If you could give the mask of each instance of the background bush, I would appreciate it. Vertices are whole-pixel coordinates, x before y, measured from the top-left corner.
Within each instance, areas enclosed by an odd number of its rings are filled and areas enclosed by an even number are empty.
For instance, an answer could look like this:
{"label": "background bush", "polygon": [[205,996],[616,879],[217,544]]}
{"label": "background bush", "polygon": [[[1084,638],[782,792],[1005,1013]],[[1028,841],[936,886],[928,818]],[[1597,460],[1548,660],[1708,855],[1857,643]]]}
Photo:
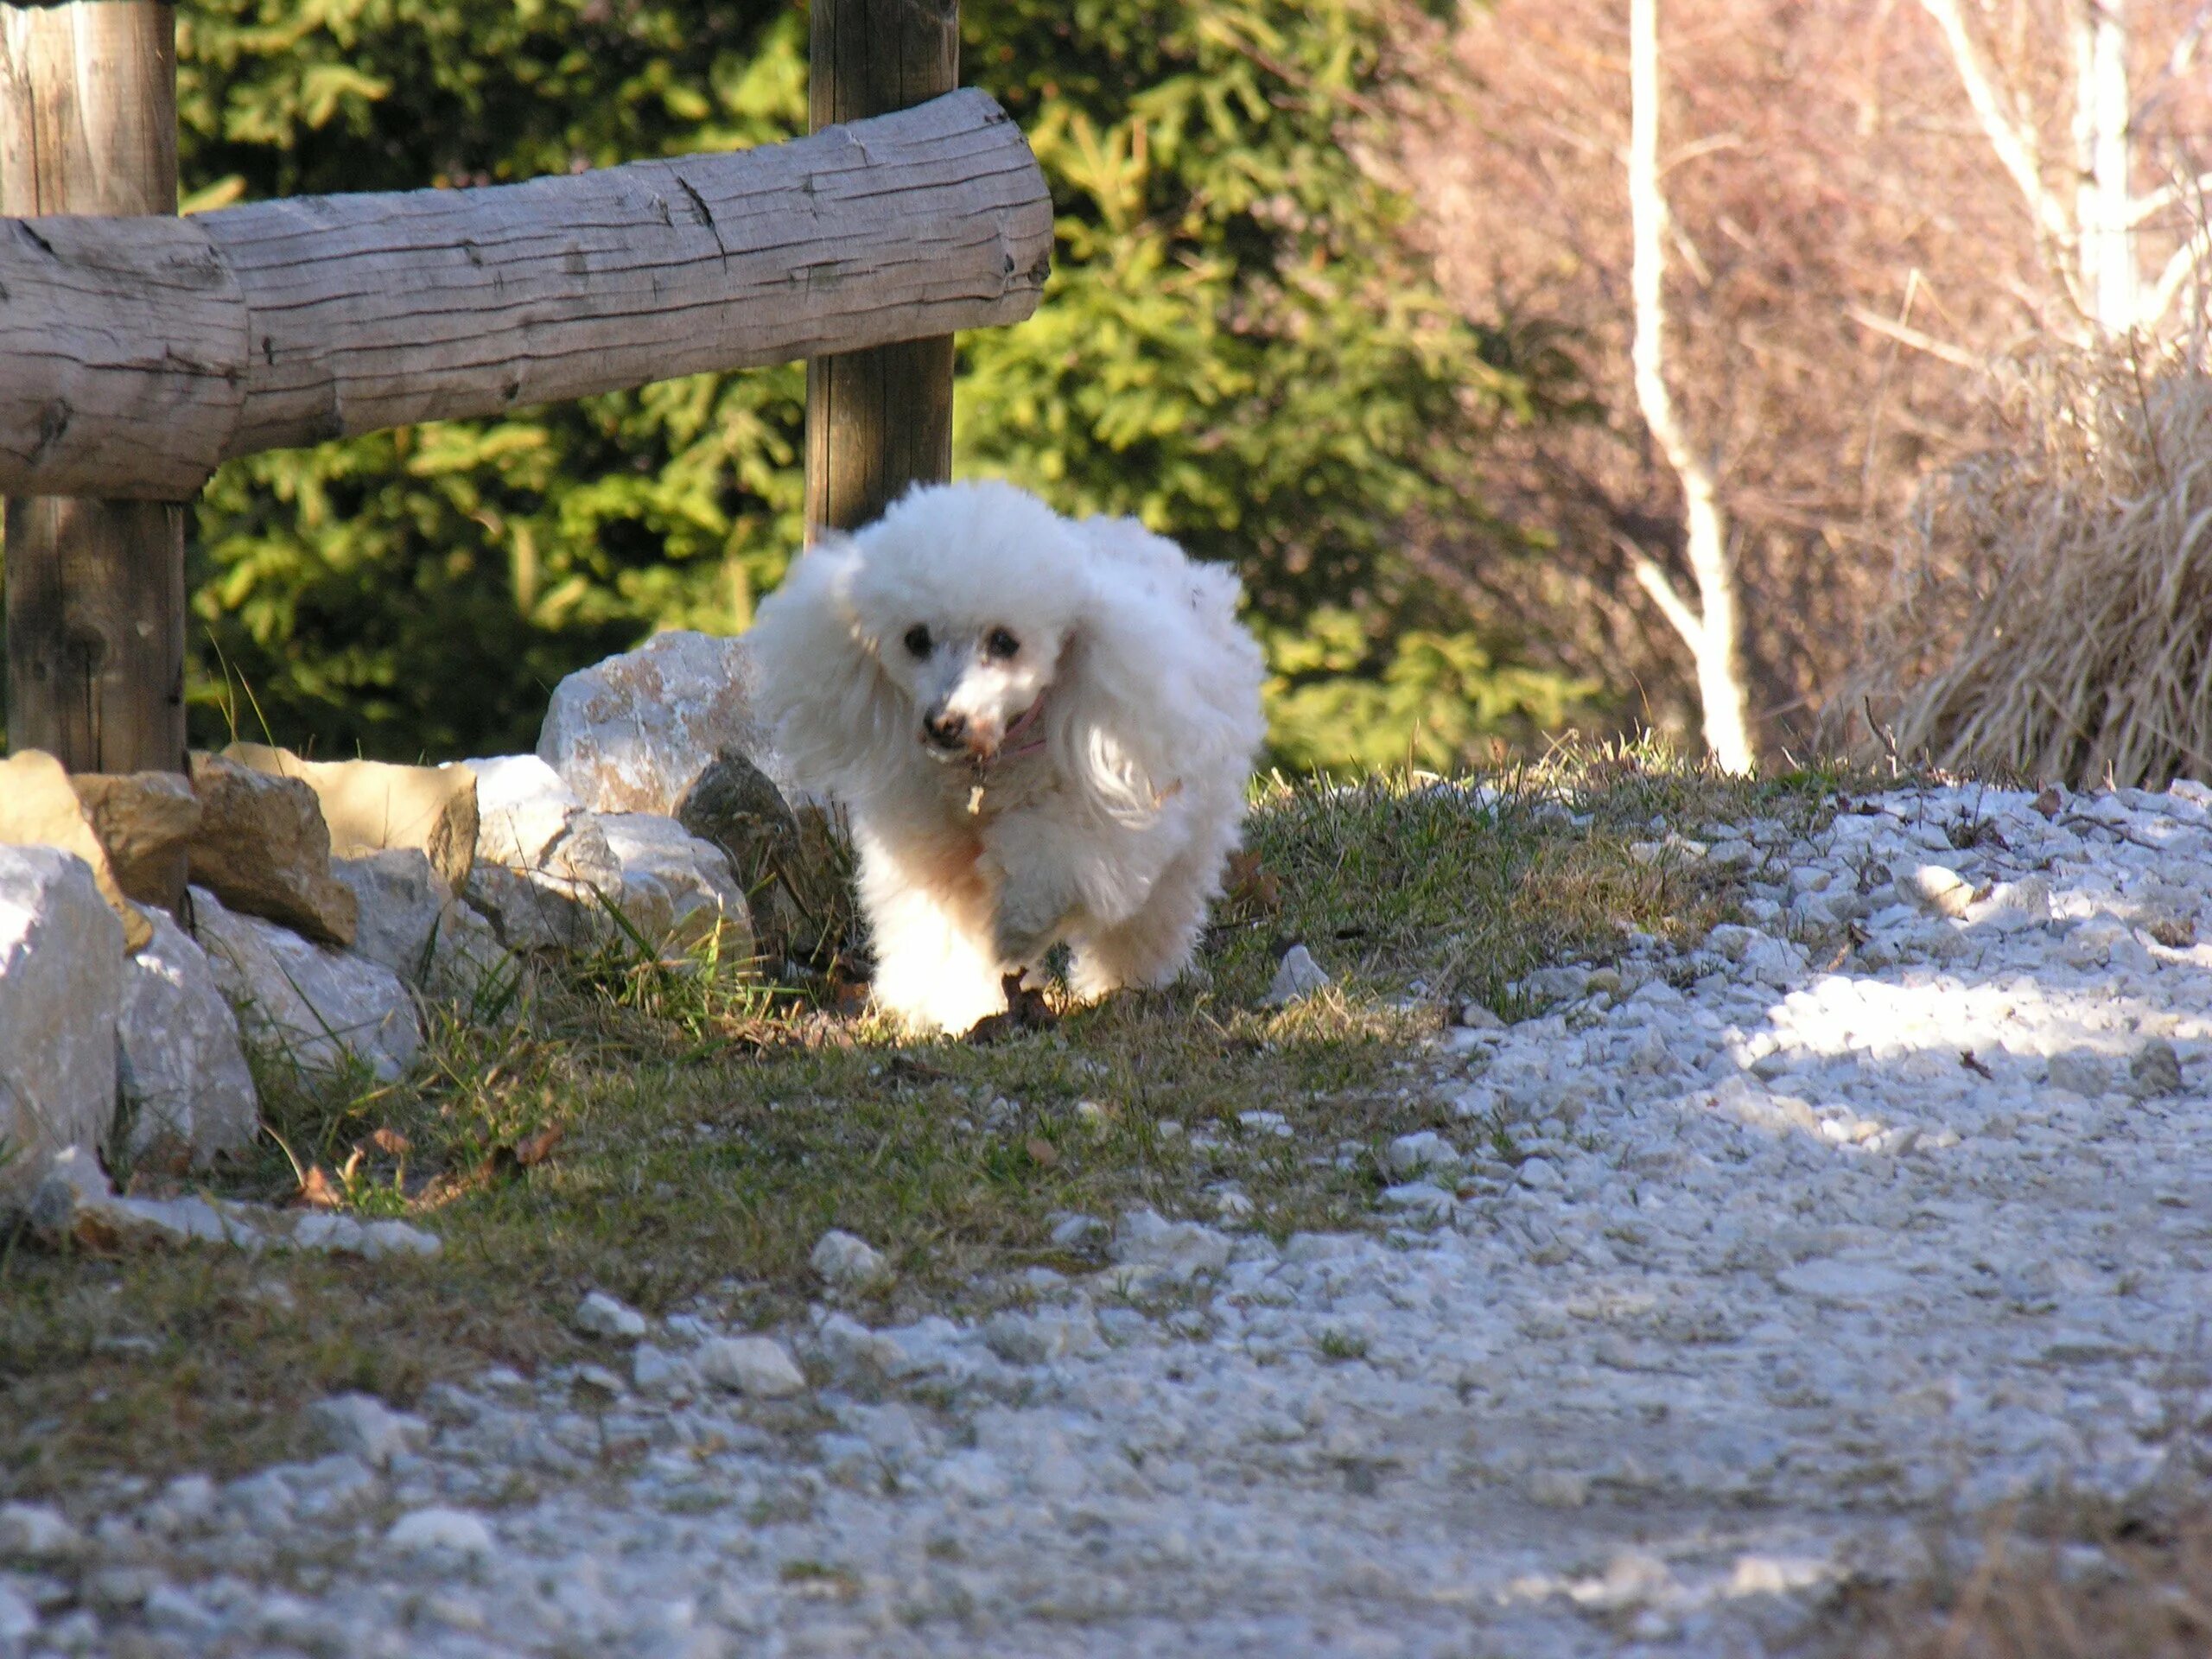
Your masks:
{"label": "background bush", "polygon": [[[1475,636],[1401,569],[1391,546],[1411,514],[1480,523],[1454,458],[1498,422],[1538,417],[1550,394],[1512,371],[1509,345],[1447,311],[1399,235],[1408,204],[1371,179],[1355,153],[1385,67],[1392,14],[1382,0],[1177,3],[1147,0],[971,0],[964,9],[963,78],[1000,97],[1030,135],[1056,195],[1056,270],[1036,320],[963,340],[957,468],[1011,476],[1071,512],[1134,512],[1204,556],[1238,563],[1270,653],[1280,757],[1330,766],[1413,753],[1436,764],[1561,719],[1576,688],[1512,665],[1506,641]],[[662,625],[739,631],[800,541],[803,374],[795,368],[692,378],[502,419],[427,426],[233,463],[204,494],[193,552],[195,738],[213,741],[231,723],[327,753],[438,757],[529,747],[553,682]],[[275,194],[482,183],[792,137],[805,122],[804,6],[674,0],[204,0],[180,16],[180,110],[188,207]]]}

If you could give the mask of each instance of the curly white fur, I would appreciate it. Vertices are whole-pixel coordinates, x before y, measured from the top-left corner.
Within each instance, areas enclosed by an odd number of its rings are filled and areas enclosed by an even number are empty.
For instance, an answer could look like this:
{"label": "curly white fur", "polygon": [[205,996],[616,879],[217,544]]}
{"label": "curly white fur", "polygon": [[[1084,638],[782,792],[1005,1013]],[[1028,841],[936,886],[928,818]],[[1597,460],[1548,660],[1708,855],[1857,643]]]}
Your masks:
{"label": "curly white fur", "polygon": [[1074,990],[1088,999],[1122,986],[1166,986],[1186,968],[1240,829],[1252,759],[1263,734],[1261,652],[1234,617],[1241,586],[1227,568],[1197,563],[1132,519],[1069,521],[1010,485],[977,482],[915,488],[867,530],[812,548],[763,607],[750,639],[763,671],[763,713],[798,779],[848,809],[860,857],[860,889],[877,957],[876,1001],[918,1028],[959,1032],[1005,1007],[1001,977],[1034,966],[1056,942],[1072,947]]}

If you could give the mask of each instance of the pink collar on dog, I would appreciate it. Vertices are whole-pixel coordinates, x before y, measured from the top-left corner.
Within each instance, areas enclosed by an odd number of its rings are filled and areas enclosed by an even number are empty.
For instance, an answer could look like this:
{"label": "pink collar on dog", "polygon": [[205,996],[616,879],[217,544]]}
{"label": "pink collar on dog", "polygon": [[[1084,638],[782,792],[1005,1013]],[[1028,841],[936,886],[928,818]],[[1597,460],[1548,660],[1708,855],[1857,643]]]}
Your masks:
{"label": "pink collar on dog", "polygon": [[1041,694],[1007,731],[990,764],[1027,756],[1042,751],[1047,745],[1048,736],[1041,731],[1022,741],[1019,741],[1039,723],[1044,709],[1046,696]]}
{"label": "pink collar on dog", "polygon": [[1048,735],[1039,731],[1020,741],[1041,719],[1045,699],[1042,694],[1007,731],[998,749],[988,762],[979,759],[972,762],[971,782],[966,809],[969,817],[980,817],[983,811],[988,773],[1001,763],[1039,753],[1048,745]]}

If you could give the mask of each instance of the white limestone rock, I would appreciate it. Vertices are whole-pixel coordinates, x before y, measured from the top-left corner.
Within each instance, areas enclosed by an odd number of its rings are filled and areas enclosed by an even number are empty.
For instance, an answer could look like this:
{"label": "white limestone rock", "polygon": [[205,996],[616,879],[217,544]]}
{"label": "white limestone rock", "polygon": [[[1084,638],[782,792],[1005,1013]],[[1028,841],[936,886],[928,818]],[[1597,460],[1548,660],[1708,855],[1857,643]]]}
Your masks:
{"label": "white limestone rock", "polygon": [[1087,1306],[1046,1307],[1027,1313],[1008,1310],[995,1315],[983,1326],[984,1343],[995,1355],[1012,1364],[1039,1365],[1100,1352],[1104,1342],[1096,1317]]}
{"label": "white limestone rock", "polygon": [[[480,821],[475,862],[537,870],[553,869],[556,850],[575,817],[584,810],[583,803],[554,770],[534,754],[474,759],[464,764],[476,775]],[[586,875],[605,874],[604,861],[594,860],[590,849],[569,849],[569,861],[581,862]]]}
{"label": "white limestone rock", "polygon": [[1726,1078],[1707,1099],[1711,1109],[1736,1122],[1776,1138],[1793,1133],[1816,1136],[1820,1132],[1819,1119],[1808,1102],[1789,1095],[1771,1093],[1751,1077],[1737,1076]]}
{"label": "white limestone rock", "polygon": [[251,1225],[230,1212],[239,1206],[217,1205],[198,1198],[159,1201],[118,1197],[95,1156],[85,1147],[67,1147],[54,1156],[29,1199],[25,1211],[33,1232],[52,1248],[67,1245],[105,1255],[149,1248],[172,1248],[200,1242],[258,1249],[262,1241]]}
{"label": "white limestone rock", "polygon": [[505,1009],[512,1005],[514,991],[528,975],[527,964],[503,946],[493,925],[481,912],[458,897],[441,913],[430,958],[430,969],[423,988],[427,995],[480,1014],[493,1007]]}
{"label": "white limestone rock", "polygon": [[195,887],[192,891],[195,925],[219,985],[238,1012],[245,1036],[309,1072],[335,1072],[353,1060],[365,1061],[378,1081],[393,1082],[404,1073],[421,1047],[422,1033],[413,998],[400,976],[378,963],[316,945],[269,921],[232,912],[212,893]]}
{"label": "white limestone rock", "polygon": [[621,900],[626,913],[648,938],[681,950],[721,933],[722,956],[741,960],[750,955],[752,932],[747,902],[721,849],[690,834],[672,818],[645,813],[625,813],[599,817],[596,825],[620,866]]}
{"label": "white limestone rock", "polygon": [[488,918],[502,945],[512,951],[587,951],[607,939],[611,928],[601,895],[617,895],[621,887],[621,867],[575,792],[542,760],[531,755],[471,760],[467,764],[477,777],[480,823],[477,857],[467,886],[467,900]]}
{"label": "white limestone rock", "polygon": [[359,856],[333,859],[332,874],[354,893],[359,907],[359,923],[351,951],[383,966],[419,988],[427,978],[434,940],[445,908],[452,902],[452,893],[434,871],[426,855],[418,849],[391,849]]}
{"label": "white limestone rock", "polygon": [[10,1586],[0,1583],[0,1653],[10,1659],[25,1651],[29,1639],[38,1630],[41,1621],[36,1609]]}
{"label": "white limestone rock", "polygon": [[464,880],[474,861],[479,829],[475,779],[466,765],[408,766],[365,760],[316,762],[283,748],[233,741],[221,757],[268,775],[298,779],[313,789],[327,828],[331,852],[337,857],[359,858],[380,850],[410,848],[421,850],[448,886]]}
{"label": "white limestone rock", "polygon": [[536,756],[474,760],[483,824],[467,897],[489,916],[499,937],[509,950],[582,952],[622,944],[632,932],[655,948],[687,949],[721,931],[723,953],[747,957],[753,949],[750,916],[744,895],[721,849],[691,835],[672,818],[651,812],[600,813],[587,810],[567,782]]}
{"label": "white limestone rock", "polygon": [[1381,1207],[1420,1219],[1438,1220],[1450,1217],[1454,1206],[1454,1194],[1428,1181],[1412,1181],[1388,1186],[1378,1197]]}
{"label": "white limestone rock", "polygon": [[257,1098],[234,1013],[225,999],[206,952],[164,912],[152,910],[153,939],[124,963],[118,1039],[118,1082],[128,1116],[127,1152],[134,1163],[204,1167],[219,1155],[250,1146],[258,1132]]}
{"label": "white limestone rock", "polygon": [[1557,1191],[1563,1184],[1563,1179],[1556,1165],[1544,1156],[1529,1156],[1520,1164],[1517,1170],[1517,1180],[1522,1186],[1538,1191]]}
{"label": "white limestone rock", "polygon": [[1899,898],[1932,915],[1955,918],[1966,916],[1974,899],[1974,887],[1951,869],[1938,864],[1923,864],[1891,871]]}
{"label": "white limestone rock", "polygon": [[56,1155],[29,1198],[25,1211],[34,1232],[51,1245],[67,1243],[100,1254],[179,1249],[200,1243],[233,1248],[252,1255],[266,1250],[303,1250],[373,1260],[390,1255],[435,1256],[442,1247],[437,1236],[397,1219],[367,1220],[321,1211],[280,1211],[263,1205],[190,1196],[163,1199],[118,1196],[93,1154],[73,1147]]}
{"label": "white limestone rock", "polygon": [[816,1354],[837,1376],[849,1382],[898,1377],[907,1371],[906,1355],[899,1341],[890,1332],[874,1331],[843,1313],[831,1313],[822,1319],[815,1332]]}
{"label": "white limestone rock", "polygon": [[1331,976],[1318,963],[1303,944],[1294,944],[1283,955],[1271,985],[1262,1000],[1264,1006],[1282,1007],[1325,989],[1334,982]]}
{"label": "white limestone rock", "polygon": [[1878,1306],[1894,1300],[1908,1290],[1910,1281],[1905,1274],[1879,1263],[1830,1258],[1815,1258],[1778,1272],[1775,1281],[1784,1290],[1820,1303],[1847,1307]]}
{"label": "white limestone rock", "polygon": [[1986,897],[1971,904],[1965,913],[1971,925],[1999,933],[2012,933],[2048,924],[2051,918],[2051,892],[2050,881],[2040,875],[1996,884]]}
{"label": "white limestone rock", "polygon": [[490,1557],[497,1548],[493,1535],[484,1518],[470,1511],[443,1507],[431,1507],[412,1512],[396,1521],[385,1535],[385,1542],[396,1551],[416,1555],[451,1555],[472,1558]]}
{"label": "white limestone rock", "polygon": [[693,1358],[699,1373],[709,1382],[752,1397],[768,1399],[784,1398],[803,1392],[806,1387],[805,1377],[785,1347],[770,1338],[749,1336],[714,1338],[700,1345]]}
{"label": "white limestone rock", "polygon": [[55,848],[0,845],[0,1142],[12,1154],[0,1163],[0,1209],[26,1200],[65,1147],[103,1148],[112,1131],[118,1099],[118,1035],[124,971],[124,929],[82,861]]}
{"label": "white limestone rock", "polygon": [[[295,1218],[264,1211],[264,1236],[270,1248],[289,1248],[374,1260],[396,1255],[430,1258],[441,1254],[442,1244],[439,1236],[397,1219],[362,1221],[347,1216],[320,1212],[297,1214]],[[242,1206],[226,1206],[234,1211]]]}
{"label": "white limestone rock", "polygon": [[1383,1161],[1389,1173],[1406,1179],[1432,1171],[1449,1179],[1462,1167],[1465,1160],[1459,1149],[1435,1131],[1424,1131],[1396,1137],[1385,1149]]}
{"label": "white limestone rock", "polygon": [[2139,1046],[2130,1058],[2128,1091],[2140,1097],[2152,1098],[2179,1094],[2183,1090],[2184,1078],[2179,1056],[2171,1042],[2153,1037]]}
{"label": "white limestone rock", "polygon": [[1056,1249],[1075,1251],[1095,1249],[1106,1244],[1110,1239],[1112,1230],[1108,1223],[1098,1217],[1077,1212],[1057,1212],[1046,1218],[1051,1224],[1050,1240]]}
{"label": "white limestone rock", "polygon": [[811,1265],[826,1283],[837,1289],[862,1292],[887,1283],[893,1275],[889,1264],[880,1252],[857,1236],[833,1229],[823,1235],[809,1257]]}
{"label": "white limestone rock", "polygon": [[11,1503],[0,1506],[0,1560],[21,1566],[54,1567],[74,1561],[88,1552],[88,1540],[60,1511],[48,1505]]}
{"label": "white limestone rock", "polygon": [[645,1337],[648,1323],[640,1313],[604,1292],[594,1291],[587,1294],[573,1315],[572,1323],[581,1332],[607,1339],[622,1341],[636,1341]]}
{"label": "white limestone rock", "polygon": [[2062,1052],[2051,1056],[2047,1068],[2047,1081],[2051,1087],[2089,1098],[2099,1096],[2114,1085],[2112,1064],[2101,1055],[2084,1050]]}
{"label": "white limestone rock", "polygon": [[349,1392],[327,1397],[308,1407],[308,1424],[327,1451],[354,1456],[373,1468],[387,1467],[399,1455],[420,1450],[429,1440],[429,1425],[419,1416],[395,1410],[372,1395]]}
{"label": "white limestone rock", "polygon": [[658,632],[637,649],[569,676],[555,688],[536,751],[591,809],[600,812],[674,814],[681,797],[723,747],[746,753],[791,799],[792,782],[754,709],[760,671],[744,640],[685,631]]}
{"label": "white limestone rock", "polygon": [[1201,1273],[1217,1273],[1226,1268],[1235,1243],[1228,1235],[1195,1222],[1169,1222],[1147,1208],[1125,1213],[1116,1230],[1114,1248],[1115,1261],[1124,1267],[1157,1269],[1175,1281],[1189,1280]]}
{"label": "white limestone rock", "polygon": [[405,847],[332,861],[333,875],[356,894],[359,922],[351,953],[386,967],[419,991],[467,1007],[483,1001],[487,989],[503,989],[521,967],[500,945],[490,921],[455,895],[422,849]]}
{"label": "white limestone rock", "polygon": [[702,1378],[694,1359],[671,1353],[649,1342],[639,1342],[632,1352],[632,1384],[642,1394],[673,1401],[687,1399],[696,1395]]}
{"label": "white limestone rock", "polygon": [[481,861],[472,871],[465,893],[469,906],[486,918],[501,949],[524,956],[543,952],[584,952],[592,950],[605,938],[607,923],[594,889],[588,885]]}

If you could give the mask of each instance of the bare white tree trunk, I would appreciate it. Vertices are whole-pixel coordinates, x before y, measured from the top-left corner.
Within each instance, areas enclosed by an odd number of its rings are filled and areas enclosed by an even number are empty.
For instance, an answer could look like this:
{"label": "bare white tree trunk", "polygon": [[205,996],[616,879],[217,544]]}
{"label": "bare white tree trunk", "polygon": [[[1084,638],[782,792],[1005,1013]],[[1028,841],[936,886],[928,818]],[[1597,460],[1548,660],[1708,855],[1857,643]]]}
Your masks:
{"label": "bare white tree trunk", "polygon": [[1683,488],[1686,507],[1686,552],[1698,594],[1694,610],[1663,568],[1643,550],[1633,550],[1635,575],[1691,651],[1699,683],[1705,741],[1717,764],[1731,772],[1749,772],[1755,759],[1749,728],[1747,692],[1740,668],[1738,597],[1725,520],[1711,468],[1684,433],[1664,375],[1664,236],[1668,214],[1658,162],[1660,85],[1656,0],[1630,0],[1631,132],[1627,166],[1631,220],[1634,380],[1641,413]]}
{"label": "bare white tree trunk", "polygon": [[2127,334],[2141,323],[2130,174],[2130,105],[2125,0],[2076,0],[2075,123],[2081,181],[2075,199],[2082,285],[2092,298],[2092,319],[2102,333],[2116,336]]}
{"label": "bare white tree trunk", "polygon": [[[2158,330],[2192,282],[2201,281],[2212,251],[2212,232],[2201,224],[2190,230],[2155,278],[2147,280],[2140,266],[2140,228],[2154,217],[2193,204],[2212,183],[2212,176],[2178,181],[2137,196],[2131,183],[2134,146],[2126,0],[2073,0],[2072,130],[2076,184],[2071,206],[2047,183],[2036,146],[2036,124],[1977,48],[1957,0],[1921,0],[1922,8],[1936,25],[1981,130],[2028,207],[2050,266],[2087,326],[2083,336],[2121,340]],[[2208,9],[2177,43],[2164,73],[2170,80],[2189,73]]]}

